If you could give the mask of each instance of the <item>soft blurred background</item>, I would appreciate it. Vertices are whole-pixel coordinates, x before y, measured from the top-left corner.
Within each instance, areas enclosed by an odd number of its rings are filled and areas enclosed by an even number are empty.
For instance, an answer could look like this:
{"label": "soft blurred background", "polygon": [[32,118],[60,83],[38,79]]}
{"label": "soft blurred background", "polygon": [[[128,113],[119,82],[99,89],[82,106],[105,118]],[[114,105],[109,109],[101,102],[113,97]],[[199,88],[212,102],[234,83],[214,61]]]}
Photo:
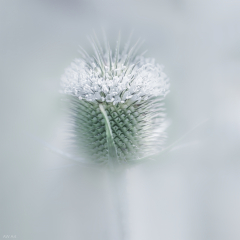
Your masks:
{"label": "soft blurred background", "polygon": [[1,79],[0,156],[1,163],[0,178],[0,239],[9,235],[20,240],[64,239],[101,240],[109,239],[109,223],[111,219],[111,207],[109,203],[109,189],[105,171],[78,165],[48,150],[43,141],[59,149],[63,148],[64,130],[64,115],[61,109],[61,101],[58,93],[60,76],[73,59],[79,56],[78,52],[79,44],[88,50],[89,44],[86,36],[91,35],[93,28],[99,35],[101,27],[105,29],[111,41],[116,41],[119,29],[125,37],[134,29],[134,38],[142,37],[145,41],[144,47],[148,50],[147,57],[156,57],[156,61],[165,65],[165,71],[171,80],[171,91],[166,100],[167,113],[171,123],[167,145],[174,142],[188,132],[190,133],[176,145],[175,149],[155,161],[143,164],[129,170],[127,174],[130,230],[130,240],[240,240],[240,0],[64,0],[0,0],[0,75]]}

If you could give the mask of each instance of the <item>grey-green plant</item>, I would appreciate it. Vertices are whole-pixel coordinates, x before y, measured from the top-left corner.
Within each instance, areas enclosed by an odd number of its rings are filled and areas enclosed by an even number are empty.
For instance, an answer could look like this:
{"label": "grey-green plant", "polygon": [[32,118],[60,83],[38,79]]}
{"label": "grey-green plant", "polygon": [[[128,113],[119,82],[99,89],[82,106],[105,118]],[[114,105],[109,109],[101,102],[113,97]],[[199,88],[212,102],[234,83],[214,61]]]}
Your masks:
{"label": "grey-green plant", "polygon": [[93,54],[88,54],[85,50],[81,49],[82,57],[76,60],[66,69],[61,82],[61,91],[68,101],[69,118],[71,138],[70,144],[72,147],[71,154],[63,154],[66,156],[85,163],[90,163],[96,165],[104,165],[108,167],[109,182],[111,186],[111,197],[114,208],[115,224],[117,231],[110,239],[121,240],[125,240],[129,239],[128,228],[129,230],[127,205],[125,200],[126,194],[126,186],[125,167],[131,164],[140,162],[155,154],[163,152],[163,145],[166,138],[166,131],[167,123],[165,117],[164,100],[166,95],[169,91],[169,81],[166,75],[163,71],[163,66],[156,64],[154,59],[144,57],[144,53],[139,55],[139,49],[141,45],[140,41],[131,47],[129,40],[124,47],[120,47],[120,40],[118,40],[116,47],[114,51],[110,48],[109,44],[106,40],[102,48],[97,38],[91,40],[93,50]]}
{"label": "grey-green plant", "polygon": [[93,50],[93,54],[88,54],[85,50],[81,49],[81,58],[75,59],[73,63],[66,69],[61,81],[61,91],[67,97],[69,104],[69,110],[71,129],[71,143],[74,147],[73,151],[75,155],[80,157],[88,162],[116,167],[135,162],[139,162],[148,156],[161,151],[166,137],[166,125],[164,103],[165,96],[169,91],[169,81],[166,75],[163,71],[163,66],[156,64],[154,59],[144,57],[144,53],[139,55],[139,50],[141,43],[139,40],[132,48],[129,41],[124,47],[120,47],[120,40],[118,40],[115,50],[113,52],[106,40],[102,47],[97,39],[91,39]]}

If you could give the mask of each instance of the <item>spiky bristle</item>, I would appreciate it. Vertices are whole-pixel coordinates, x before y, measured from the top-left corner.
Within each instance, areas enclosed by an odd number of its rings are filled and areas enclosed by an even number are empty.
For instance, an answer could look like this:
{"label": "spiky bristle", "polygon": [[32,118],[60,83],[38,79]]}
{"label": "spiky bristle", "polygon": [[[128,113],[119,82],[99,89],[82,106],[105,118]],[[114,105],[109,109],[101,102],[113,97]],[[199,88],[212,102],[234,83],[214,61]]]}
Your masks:
{"label": "spiky bristle", "polygon": [[111,128],[113,140],[116,147],[118,162],[122,163],[137,160],[150,154],[160,150],[166,137],[165,128],[165,115],[163,105],[163,101],[169,90],[169,83],[162,66],[155,64],[154,59],[149,59],[137,54],[140,43],[140,40],[129,50],[127,45],[121,52],[120,45],[120,41],[118,41],[114,55],[106,41],[105,44],[105,49],[102,49],[98,41],[91,40],[93,47],[94,55],[90,56],[82,49],[82,59],[76,59],[66,71],[62,78],[62,92],[69,95],[71,121],[72,127],[72,143],[75,147],[77,153],[85,158],[98,163],[108,163],[109,159],[109,154],[108,143],[106,135],[106,121],[99,106],[100,104],[105,109]]}

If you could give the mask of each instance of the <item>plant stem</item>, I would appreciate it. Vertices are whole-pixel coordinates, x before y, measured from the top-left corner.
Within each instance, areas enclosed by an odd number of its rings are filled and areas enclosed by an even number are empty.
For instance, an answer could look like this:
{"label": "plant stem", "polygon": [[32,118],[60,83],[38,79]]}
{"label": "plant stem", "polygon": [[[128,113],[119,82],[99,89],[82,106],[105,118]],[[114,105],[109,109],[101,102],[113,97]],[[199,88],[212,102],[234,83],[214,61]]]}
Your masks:
{"label": "plant stem", "polygon": [[114,211],[115,221],[116,234],[112,240],[128,240],[127,221],[127,213],[126,194],[127,196],[126,189],[126,169],[120,166],[118,158],[116,145],[115,145],[111,127],[107,114],[102,104],[99,104],[99,107],[103,115],[105,122],[106,135],[107,139],[108,149],[108,153],[109,167],[108,171],[110,186],[111,198],[113,206]]}
{"label": "plant stem", "polygon": [[126,169],[120,168],[116,169],[109,169],[108,173],[109,177],[110,189],[110,195],[113,207],[114,218],[115,226],[114,225],[115,231],[115,237],[110,240],[127,240],[128,238],[128,223],[127,219],[128,219],[127,203],[126,198],[127,194],[126,183]]}

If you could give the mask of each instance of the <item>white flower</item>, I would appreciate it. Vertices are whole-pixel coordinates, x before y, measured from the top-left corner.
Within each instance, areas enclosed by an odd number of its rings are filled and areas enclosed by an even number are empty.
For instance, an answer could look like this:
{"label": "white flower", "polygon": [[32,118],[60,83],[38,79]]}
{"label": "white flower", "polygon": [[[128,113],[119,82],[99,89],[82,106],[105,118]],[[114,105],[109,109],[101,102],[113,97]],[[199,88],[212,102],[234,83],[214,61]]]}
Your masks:
{"label": "white flower", "polygon": [[163,100],[169,91],[169,82],[167,77],[163,70],[163,66],[156,64],[154,59],[142,57],[144,55],[137,55],[138,43],[134,45],[131,49],[125,48],[121,51],[118,42],[114,55],[109,46],[103,49],[99,45],[93,42],[94,55],[89,56],[83,49],[82,53],[83,57],[74,61],[66,70],[61,80],[62,92],[71,96],[72,110],[74,143],[77,149],[81,149],[79,153],[96,162],[105,163],[109,162],[109,157],[111,151],[109,147],[108,130],[115,150],[118,162],[128,162],[133,160],[137,160],[155,151],[159,151],[166,136],[165,131],[165,116],[163,112]]}
{"label": "white flower", "polygon": [[75,60],[65,71],[65,73],[62,77],[62,88],[64,92],[85,100],[95,102],[113,102],[114,105],[119,102],[124,103],[127,99],[134,98],[137,102],[141,100],[143,96],[147,98],[154,96],[164,96],[168,93],[169,85],[167,76],[163,71],[163,66],[156,64],[155,63],[154,59],[146,58],[134,54],[134,51],[137,45],[128,52],[125,51],[120,52],[118,47],[114,56],[110,49],[101,50],[95,46],[95,56],[90,56],[86,54],[83,54],[83,58]]}

